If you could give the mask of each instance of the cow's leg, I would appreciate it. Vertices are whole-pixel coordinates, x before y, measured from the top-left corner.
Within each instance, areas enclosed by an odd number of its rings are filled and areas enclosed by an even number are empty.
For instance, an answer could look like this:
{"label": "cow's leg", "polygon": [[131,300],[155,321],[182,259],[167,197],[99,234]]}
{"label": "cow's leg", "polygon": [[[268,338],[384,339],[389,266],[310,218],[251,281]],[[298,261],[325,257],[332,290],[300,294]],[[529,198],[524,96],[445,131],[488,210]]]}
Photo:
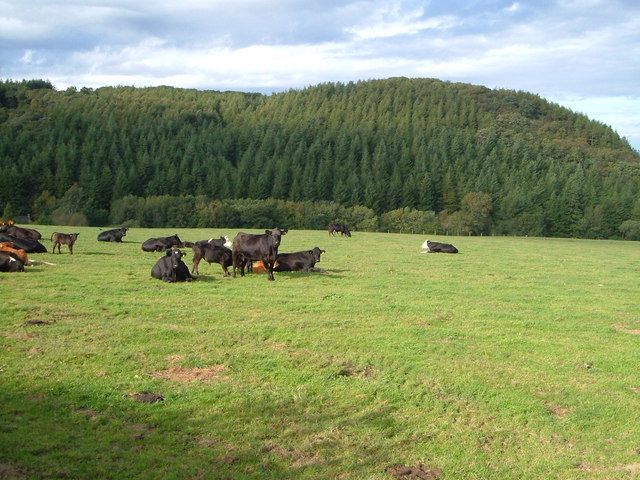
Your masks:
{"label": "cow's leg", "polygon": [[73,254],[73,244],[69,244],[70,255],[71,254]]}
{"label": "cow's leg", "polygon": [[230,276],[227,266],[225,264],[221,264],[224,274],[223,276],[226,277]]}
{"label": "cow's leg", "polygon": [[267,269],[268,277],[268,281],[274,281],[275,279],[274,280],[273,270],[275,261],[273,262],[266,260],[263,259],[263,263],[266,269]]}
{"label": "cow's leg", "polygon": [[198,268],[201,258],[195,251],[194,253],[193,262],[192,271],[191,273],[195,274],[199,274],[198,272]]}
{"label": "cow's leg", "polygon": [[238,256],[237,252],[233,251],[232,252],[232,260],[233,274],[233,278],[236,278],[236,270],[237,266]]}

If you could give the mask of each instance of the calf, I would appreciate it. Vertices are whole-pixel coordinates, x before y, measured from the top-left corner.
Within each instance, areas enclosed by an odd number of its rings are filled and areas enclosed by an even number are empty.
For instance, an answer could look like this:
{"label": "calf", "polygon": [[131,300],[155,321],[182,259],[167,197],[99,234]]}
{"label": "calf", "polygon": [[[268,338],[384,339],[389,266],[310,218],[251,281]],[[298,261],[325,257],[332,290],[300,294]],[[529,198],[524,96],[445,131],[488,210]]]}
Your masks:
{"label": "calf", "polygon": [[224,276],[226,277],[230,275],[228,269],[232,264],[232,251],[228,248],[224,246],[220,246],[207,242],[203,243],[197,242],[192,247],[194,254],[192,272],[194,274],[199,274],[198,270],[199,262],[203,259],[210,264],[213,263],[219,263],[222,267]]}
{"label": "calf", "polygon": [[424,251],[421,253],[452,253],[450,254],[458,253],[458,249],[451,244],[436,242],[432,242],[428,240],[423,243],[422,247]]}
{"label": "calf", "polygon": [[69,234],[54,232],[51,237],[51,241],[53,242],[52,252],[55,253],[56,245],[58,248],[58,253],[61,254],[61,245],[63,244],[67,245],[71,254],[73,254],[73,246],[77,239],[79,233],[73,233]]}
{"label": "calf", "polygon": [[13,243],[16,248],[25,250],[26,253],[46,253],[47,251],[46,247],[36,240],[24,239],[1,233],[0,234],[0,242],[9,242]]}
{"label": "calf", "polygon": [[19,227],[13,224],[9,225],[0,226],[0,232],[17,238],[36,241],[41,239],[42,235],[36,230],[27,228]]}
{"label": "calf", "polygon": [[0,272],[24,272],[24,263],[15,255],[9,252],[4,252],[0,252]]}
{"label": "calf", "polygon": [[182,247],[183,243],[176,234],[172,236],[166,237],[152,238],[145,241],[142,245],[142,250],[146,252],[165,251],[173,247]]}
{"label": "calf", "polygon": [[272,230],[265,230],[264,234],[255,235],[239,232],[233,240],[232,251],[233,277],[236,277],[236,268],[241,267],[241,276],[244,276],[244,265],[248,262],[255,260],[262,260],[267,270],[269,281],[274,281],[273,270],[282,236],[286,234],[288,230],[276,228]]}
{"label": "calf", "polygon": [[117,242],[121,243],[123,238],[126,234],[128,228],[124,227],[103,231],[98,234],[97,240],[105,242]]}
{"label": "calf", "polygon": [[179,250],[174,250],[168,249],[164,257],[160,258],[153,267],[151,271],[151,276],[153,277],[169,283],[186,281],[189,282],[193,279],[187,267],[181,259],[184,254]]}
{"label": "calf", "polygon": [[286,271],[301,271],[308,272],[313,270],[316,263],[320,262],[321,253],[327,253],[316,246],[313,250],[291,253],[277,254],[277,261],[274,270],[279,272]]}

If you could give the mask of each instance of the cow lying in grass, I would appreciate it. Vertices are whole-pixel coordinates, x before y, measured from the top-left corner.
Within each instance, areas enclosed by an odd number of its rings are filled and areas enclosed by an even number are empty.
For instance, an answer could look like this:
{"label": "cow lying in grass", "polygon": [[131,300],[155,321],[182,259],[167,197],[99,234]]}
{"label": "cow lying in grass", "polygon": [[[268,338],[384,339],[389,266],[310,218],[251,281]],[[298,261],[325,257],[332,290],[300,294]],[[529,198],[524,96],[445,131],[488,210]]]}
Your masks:
{"label": "cow lying in grass", "polygon": [[436,242],[432,242],[428,240],[422,244],[423,253],[458,253],[458,249],[452,245],[444,243]]}
{"label": "cow lying in grass", "polygon": [[121,243],[123,238],[126,234],[128,228],[124,227],[103,231],[98,234],[97,240],[105,242],[116,242]]}
{"label": "cow lying in grass", "polygon": [[181,260],[184,254],[179,250],[172,250],[170,249],[166,251],[165,256],[159,259],[151,270],[151,277],[170,283],[186,281],[189,282],[193,279],[187,267],[182,260]]}
{"label": "cow lying in grass", "polygon": [[23,264],[28,265],[29,263],[28,257],[24,249],[16,248],[14,244],[10,242],[0,242],[0,252],[5,252],[10,253],[16,256]]}
{"label": "cow lying in grass", "polygon": [[[289,253],[278,254],[274,266],[273,270],[278,272],[291,271],[298,271],[309,272],[315,270],[315,264],[320,262],[321,253],[327,253],[316,246],[313,250],[304,251]],[[253,262],[253,273],[266,273],[267,271],[262,261]]]}
{"label": "cow lying in grass", "polygon": [[14,253],[4,251],[0,253],[0,272],[24,272],[24,264]]}
{"label": "cow lying in grass", "polygon": [[146,252],[165,251],[173,247],[184,247],[183,243],[177,235],[166,237],[151,238],[142,243],[141,249]]}
{"label": "cow lying in grass", "polygon": [[8,234],[0,233],[0,242],[9,242],[13,244],[15,248],[24,250],[27,253],[46,253],[47,251],[46,247],[38,241],[29,239],[23,238],[14,237]]}

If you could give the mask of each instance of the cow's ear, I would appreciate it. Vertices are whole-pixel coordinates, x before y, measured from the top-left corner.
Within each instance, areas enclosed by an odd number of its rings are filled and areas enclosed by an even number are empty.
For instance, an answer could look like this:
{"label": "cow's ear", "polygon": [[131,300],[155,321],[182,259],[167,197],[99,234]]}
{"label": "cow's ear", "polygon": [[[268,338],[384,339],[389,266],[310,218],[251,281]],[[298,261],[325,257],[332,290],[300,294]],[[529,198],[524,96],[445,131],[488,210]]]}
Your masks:
{"label": "cow's ear", "polygon": [[288,233],[288,229],[284,229],[281,231],[281,235],[284,235]]}
{"label": "cow's ear", "polygon": [[267,235],[271,235],[272,234],[271,230],[265,230],[265,232]]}
{"label": "cow's ear", "polygon": [[326,253],[326,250],[322,250],[321,248],[320,252],[322,253]]}

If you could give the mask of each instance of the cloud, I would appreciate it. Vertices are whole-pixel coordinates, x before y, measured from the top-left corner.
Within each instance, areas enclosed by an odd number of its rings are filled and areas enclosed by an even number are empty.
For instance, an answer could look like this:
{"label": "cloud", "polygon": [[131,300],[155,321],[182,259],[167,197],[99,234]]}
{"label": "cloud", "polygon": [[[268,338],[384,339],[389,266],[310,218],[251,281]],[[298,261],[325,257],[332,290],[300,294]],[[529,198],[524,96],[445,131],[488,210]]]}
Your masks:
{"label": "cloud", "polygon": [[[307,0],[237,0],[233,2],[196,0],[147,2],[104,0],[81,4],[54,0],[40,6],[25,0],[0,1],[0,62],[4,78],[48,78],[57,86],[96,86],[118,84],[142,86],[168,84],[181,87],[259,91],[278,91],[329,81],[344,81],[394,76],[431,77],[534,92],[549,98],[614,99],[621,103],[637,96],[640,63],[632,61],[640,56],[640,5],[631,0],[593,0],[590,9],[581,1],[541,0],[535,3],[455,0],[448,2],[429,2],[422,0]],[[598,109],[589,110],[631,139],[635,137],[640,120],[630,108],[622,112],[601,102]]]}

